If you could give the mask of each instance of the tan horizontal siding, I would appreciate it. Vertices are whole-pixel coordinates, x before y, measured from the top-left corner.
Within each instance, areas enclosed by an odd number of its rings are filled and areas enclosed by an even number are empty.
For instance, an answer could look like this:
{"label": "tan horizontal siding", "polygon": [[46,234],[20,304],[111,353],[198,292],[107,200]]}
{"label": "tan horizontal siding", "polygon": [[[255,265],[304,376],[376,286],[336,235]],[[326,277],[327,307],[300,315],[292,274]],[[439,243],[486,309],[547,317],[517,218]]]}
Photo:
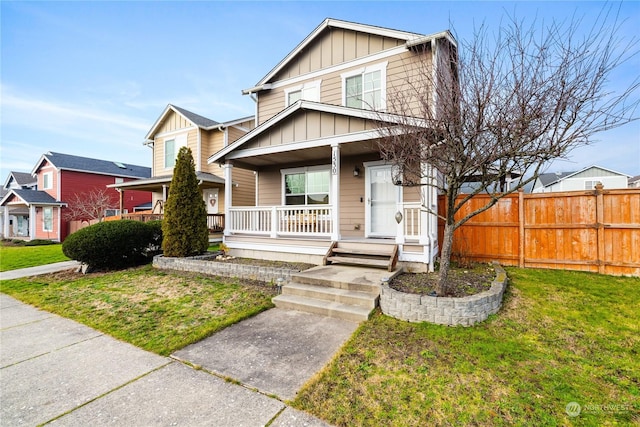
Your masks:
{"label": "tan horizontal siding", "polygon": [[274,169],[270,170],[263,170],[258,173],[258,206],[272,206],[281,205],[282,201],[282,183],[281,174],[279,169]]}
{"label": "tan horizontal siding", "polygon": [[241,169],[237,168],[232,171],[232,180],[234,184],[232,191],[232,204],[235,206],[254,206],[256,193],[255,186],[255,176],[253,171]]}

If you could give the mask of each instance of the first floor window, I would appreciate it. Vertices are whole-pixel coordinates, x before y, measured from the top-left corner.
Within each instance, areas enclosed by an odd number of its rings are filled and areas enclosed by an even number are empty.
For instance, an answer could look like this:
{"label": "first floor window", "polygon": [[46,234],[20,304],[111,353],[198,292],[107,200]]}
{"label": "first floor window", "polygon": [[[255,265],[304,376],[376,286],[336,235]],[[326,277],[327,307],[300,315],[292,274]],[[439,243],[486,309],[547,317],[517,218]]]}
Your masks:
{"label": "first floor window", "polygon": [[328,169],[308,170],[303,170],[288,171],[283,172],[284,178],[284,197],[286,205],[301,205],[324,204],[329,204],[330,174]]}
{"label": "first floor window", "polygon": [[53,208],[51,207],[44,207],[43,210],[43,231],[52,232],[53,230]]}

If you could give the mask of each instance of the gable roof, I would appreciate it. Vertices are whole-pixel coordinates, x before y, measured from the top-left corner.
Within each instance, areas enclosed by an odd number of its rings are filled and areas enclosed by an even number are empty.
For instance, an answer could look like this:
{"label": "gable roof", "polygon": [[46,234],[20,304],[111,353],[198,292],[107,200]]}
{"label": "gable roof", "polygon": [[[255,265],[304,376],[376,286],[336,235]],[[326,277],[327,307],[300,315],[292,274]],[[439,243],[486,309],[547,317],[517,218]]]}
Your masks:
{"label": "gable roof", "polygon": [[6,182],[5,180],[4,188],[7,188],[12,178],[18,185],[22,187],[36,184],[37,180],[29,173],[25,172],[21,172],[11,171],[7,177]]}
{"label": "gable roof", "polygon": [[615,171],[610,169],[595,165],[591,165],[580,170],[576,171],[556,173],[549,173],[541,174],[537,177],[543,187],[547,187],[582,173],[590,169],[594,168],[606,171],[614,175],[618,175],[630,178],[630,176],[626,174]]}
{"label": "gable roof", "polygon": [[147,145],[153,142],[153,137],[168,115],[173,112],[182,116],[189,121],[195,126],[203,130],[210,130],[218,128],[222,130],[226,127],[233,126],[251,119],[255,116],[244,117],[225,122],[218,122],[169,103],[164,111],[160,115],[146,135],[143,144]]}
{"label": "gable roof", "polygon": [[57,170],[66,170],[121,177],[144,178],[151,176],[151,168],[142,166],[112,161],[102,160],[66,154],[51,152],[44,153],[32,171],[32,176],[36,173],[45,160],[52,164]]}
{"label": "gable roof", "polygon": [[0,202],[0,205],[4,205],[7,200],[13,195],[14,195],[23,201],[26,205],[34,205],[32,204],[41,205],[66,206],[65,202],[59,202],[45,191],[40,191],[25,189],[11,189],[2,199]]}
{"label": "gable roof", "polygon": [[299,53],[303,51],[323,33],[326,28],[336,28],[372,34],[376,35],[404,40],[407,48],[428,43],[435,38],[446,38],[455,45],[458,45],[449,31],[445,31],[429,35],[403,31],[370,25],[362,24],[330,18],[327,18],[315,29],[284,58],[270,71],[252,88],[243,90],[243,94],[247,94],[270,88],[268,83],[274,76],[291,62]]}
{"label": "gable roof", "polygon": [[[392,123],[407,123],[407,117],[389,113],[382,113],[374,111],[304,100],[299,100],[278,113],[231,144],[210,156],[207,161],[209,164],[223,160],[226,156],[240,148],[251,140],[266,132],[274,126],[280,123],[297,112],[303,110],[307,110],[337,114],[357,118],[373,120],[380,120]],[[426,127],[426,123],[423,119],[415,118],[409,118],[414,121],[416,126]]]}

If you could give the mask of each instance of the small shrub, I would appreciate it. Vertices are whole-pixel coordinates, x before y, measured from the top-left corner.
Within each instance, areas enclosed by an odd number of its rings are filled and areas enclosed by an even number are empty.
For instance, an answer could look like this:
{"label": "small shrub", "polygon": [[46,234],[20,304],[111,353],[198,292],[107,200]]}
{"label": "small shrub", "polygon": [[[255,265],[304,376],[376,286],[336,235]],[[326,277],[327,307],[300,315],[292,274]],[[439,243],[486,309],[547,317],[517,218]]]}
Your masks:
{"label": "small shrub", "polygon": [[58,242],[51,241],[53,240],[39,239],[33,239],[35,240],[26,241],[24,242],[24,246],[40,246],[56,244]]}
{"label": "small shrub", "polygon": [[63,253],[68,257],[86,264],[92,269],[119,269],[148,263],[152,258],[154,251],[161,239],[158,235],[158,225],[129,220],[120,220],[98,223],[82,229],[72,234],[66,238],[62,246]]}
{"label": "small shrub", "polygon": [[148,249],[148,256],[152,257],[161,253],[162,253],[162,243],[163,239],[162,222],[161,220],[156,220],[152,221],[146,222],[146,225],[151,228],[152,232],[152,238],[151,243]]}

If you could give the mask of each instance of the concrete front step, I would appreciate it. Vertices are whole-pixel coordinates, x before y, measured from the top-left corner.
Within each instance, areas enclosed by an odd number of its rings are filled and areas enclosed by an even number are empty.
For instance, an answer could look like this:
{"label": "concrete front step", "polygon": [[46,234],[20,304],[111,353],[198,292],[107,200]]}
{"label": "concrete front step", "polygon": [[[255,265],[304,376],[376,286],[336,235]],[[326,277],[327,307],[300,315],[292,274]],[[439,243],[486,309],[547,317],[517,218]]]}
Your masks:
{"label": "concrete front step", "polygon": [[282,295],[292,295],[332,302],[335,302],[367,308],[371,310],[377,306],[379,297],[379,293],[375,293],[354,291],[329,287],[295,283],[288,284],[282,288]]}
{"label": "concrete front step", "polygon": [[272,299],[277,308],[279,308],[302,311],[334,318],[358,322],[368,320],[370,314],[372,309],[336,302],[332,302],[294,295],[286,295],[282,294]]}
{"label": "concrete front step", "polygon": [[402,272],[399,268],[392,272],[388,272],[378,269],[367,268],[341,265],[329,265],[315,267],[300,273],[292,274],[291,277],[292,282],[356,291],[379,294],[380,290],[380,285],[383,278],[391,279]]}

